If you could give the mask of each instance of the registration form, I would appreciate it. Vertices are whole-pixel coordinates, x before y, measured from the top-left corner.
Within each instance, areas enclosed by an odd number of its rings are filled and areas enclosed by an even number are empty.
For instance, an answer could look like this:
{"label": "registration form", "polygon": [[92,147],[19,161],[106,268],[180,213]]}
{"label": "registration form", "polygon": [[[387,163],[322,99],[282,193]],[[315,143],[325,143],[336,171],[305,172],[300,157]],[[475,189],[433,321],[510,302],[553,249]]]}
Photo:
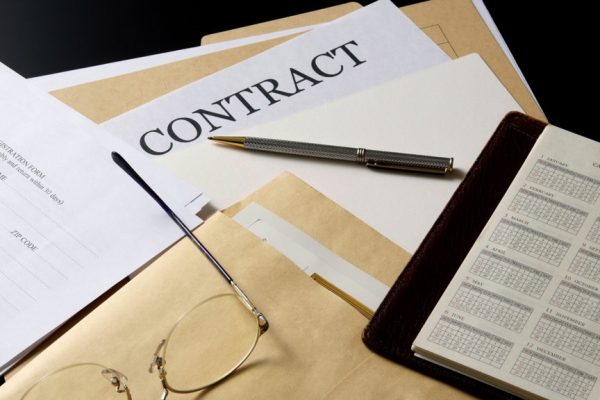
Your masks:
{"label": "registration form", "polygon": [[121,152],[158,190],[190,226],[196,226],[200,221],[194,214],[195,209],[186,208],[181,195],[188,187],[148,162],[134,150],[113,139],[93,123],[42,91],[33,87],[11,70],[0,64],[0,247],[0,312],[2,327],[0,331],[0,371],[16,360],[28,348],[106,290],[137,269],[180,237],[180,231],[149,196],[112,162],[110,155],[113,150]]}

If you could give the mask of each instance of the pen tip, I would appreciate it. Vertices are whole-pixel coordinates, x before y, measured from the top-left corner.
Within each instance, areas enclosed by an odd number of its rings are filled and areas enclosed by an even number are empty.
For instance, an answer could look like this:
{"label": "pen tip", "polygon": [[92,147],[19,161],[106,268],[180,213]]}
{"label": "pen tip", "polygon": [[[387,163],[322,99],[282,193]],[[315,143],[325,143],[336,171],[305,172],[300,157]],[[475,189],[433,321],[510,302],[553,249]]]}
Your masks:
{"label": "pen tip", "polygon": [[245,139],[247,138],[240,136],[212,136],[208,138],[216,142],[224,144],[231,145],[244,148],[245,143]]}

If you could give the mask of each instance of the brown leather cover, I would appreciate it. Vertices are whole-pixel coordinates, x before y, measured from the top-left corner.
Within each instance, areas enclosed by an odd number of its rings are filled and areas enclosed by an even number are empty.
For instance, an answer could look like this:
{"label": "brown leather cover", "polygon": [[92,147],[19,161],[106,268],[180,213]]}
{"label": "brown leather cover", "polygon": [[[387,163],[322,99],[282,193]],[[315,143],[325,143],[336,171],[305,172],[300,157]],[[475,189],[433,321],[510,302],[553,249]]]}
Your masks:
{"label": "brown leather cover", "polygon": [[458,373],[416,357],[411,350],[411,346],[418,333],[509,186],[546,124],[521,113],[513,112],[506,115],[437,220],[376,312],[363,334],[363,341],[371,350],[399,363],[455,386],[476,396],[487,399],[516,399],[516,397]]}

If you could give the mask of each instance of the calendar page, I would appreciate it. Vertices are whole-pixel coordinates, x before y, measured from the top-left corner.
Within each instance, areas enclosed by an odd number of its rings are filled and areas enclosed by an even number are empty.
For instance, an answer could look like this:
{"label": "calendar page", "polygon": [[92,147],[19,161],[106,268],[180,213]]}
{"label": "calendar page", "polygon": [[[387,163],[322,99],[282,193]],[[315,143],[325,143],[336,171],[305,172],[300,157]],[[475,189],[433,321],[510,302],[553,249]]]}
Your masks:
{"label": "calendar page", "polygon": [[497,208],[412,345],[416,354],[459,371],[526,398],[589,400],[600,398],[600,242],[600,144],[553,126],[547,126]]}

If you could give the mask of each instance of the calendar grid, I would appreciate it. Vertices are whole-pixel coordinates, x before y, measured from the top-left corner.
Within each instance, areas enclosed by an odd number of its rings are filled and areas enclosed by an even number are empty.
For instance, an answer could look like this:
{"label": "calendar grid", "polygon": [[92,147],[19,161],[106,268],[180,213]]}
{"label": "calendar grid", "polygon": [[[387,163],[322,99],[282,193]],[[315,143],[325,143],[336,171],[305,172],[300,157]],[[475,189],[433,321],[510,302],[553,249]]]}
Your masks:
{"label": "calendar grid", "polygon": [[569,169],[554,164],[544,160],[538,160],[527,177],[527,180],[588,203],[594,204],[600,196],[600,181],[591,177],[575,172]]}
{"label": "calendar grid", "polygon": [[501,368],[514,344],[507,340],[457,320],[442,316],[427,340],[440,345],[448,349],[497,368]]}
{"label": "calendar grid", "polygon": [[518,223],[513,222],[506,219],[502,219],[495,229],[490,238],[490,241],[507,247],[524,254],[556,266],[560,265],[566,253],[570,247],[570,243],[561,240]]}
{"label": "calendar grid", "polygon": [[597,380],[597,378],[587,373],[532,350],[528,349],[523,349],[511,370],[512,374],[557,393],[574,400],[587,400]]}
{"label": "calendar grid", "polygon": [[478,257],[475,261],[470,270],[473,274],[517,291],[534,298],[538,299],[542,296],[552,279],[552,275],[538,270],[504,256],[493,253],[487,250],[482,250]]}
{"label": "calendar grid", "polygon": [[488,321],[492,323],[520,333],[527,322],[533,311],[533,308],[468,283],[462,283],[450,303],[451,308],[452,307]]}
{"label": "calendar grid", "polygon": [[532,338],[564,352],[594,364],[600,366],[600,335],[582,328],[576,325],[567,322],[545,313],[544,313],[531,334]]}
{"label": "calendar grid", "polygon": [[570,265],[569,270],[575,274],[586,278],[596,282],[600,283],[600,255],[582,248],[578,252]]}
{"label": "calendar grid", "polygon": [[587,212],[526,189],[520,189],[515,196],[509,207],[509,210],[542,222],[548,225],[576,235],[580,229],[588,215]]}
{"label": "calendar grid", "polygon": [[592,227],[588,233],[586,237],[586,239],[597,244],[600,244],[600,217],[598,217],[594,222]]}
{"label": "calendar grid", "polygon": [[569,311],[584,318],[597,323],[600,323],[600,295],[592,291],[566,281],[562,281],[556,290],[550,302],[551,304],[564,310]]}

